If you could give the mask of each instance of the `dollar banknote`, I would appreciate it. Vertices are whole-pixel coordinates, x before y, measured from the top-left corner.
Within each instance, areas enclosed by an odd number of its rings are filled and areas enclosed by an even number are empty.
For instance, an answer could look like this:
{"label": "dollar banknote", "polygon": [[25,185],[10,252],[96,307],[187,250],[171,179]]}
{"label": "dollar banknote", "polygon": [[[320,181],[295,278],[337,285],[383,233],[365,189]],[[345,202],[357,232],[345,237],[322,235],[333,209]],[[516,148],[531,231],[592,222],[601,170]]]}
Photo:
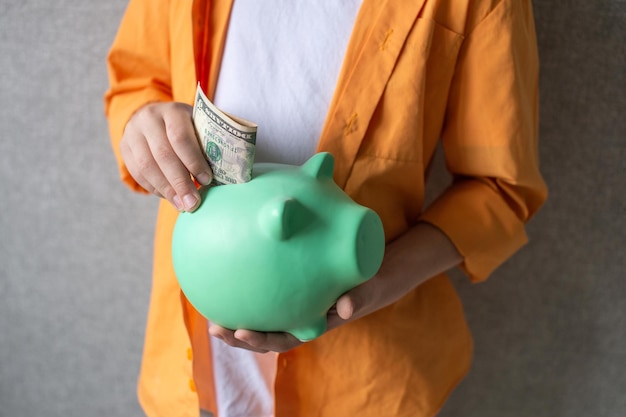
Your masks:
{"label": "dollar banknote", "polygon": [[216,185],[233,184],[248,182],[251,178],[255,152],[257,125],[253,123],[221,111],[208,99],[198,83],[193,111],[193,123],[204,154],[213,172],[213,181]]}

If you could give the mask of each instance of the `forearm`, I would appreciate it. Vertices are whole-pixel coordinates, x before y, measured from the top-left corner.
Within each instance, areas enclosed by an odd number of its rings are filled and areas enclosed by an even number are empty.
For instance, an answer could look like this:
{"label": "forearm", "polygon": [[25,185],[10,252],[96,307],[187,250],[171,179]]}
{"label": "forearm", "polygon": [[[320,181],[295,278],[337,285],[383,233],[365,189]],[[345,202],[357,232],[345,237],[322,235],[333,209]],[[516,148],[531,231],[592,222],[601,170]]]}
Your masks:
{"label": "forearm", "polygon": [[345,294],[337,301],[336,310],[337,315],[329,315],[329,328],[337,327],[347,320],[351,320],[365,316],[389,305],[398,300],[427,280],[459,264],[462,260],[462,256],[444,233],[436,227],[424,222],[420,222],[398,238],[387,245],[382,265],[377,274],[369,280]]}
{"label": "forearm", "polygon": [[409,291],[425,281],[460,264],[462,257],[452,242],[440,229],[426,222],[420,222],[387,246],[383,263],[378,274],[384,279],[403,284]]}

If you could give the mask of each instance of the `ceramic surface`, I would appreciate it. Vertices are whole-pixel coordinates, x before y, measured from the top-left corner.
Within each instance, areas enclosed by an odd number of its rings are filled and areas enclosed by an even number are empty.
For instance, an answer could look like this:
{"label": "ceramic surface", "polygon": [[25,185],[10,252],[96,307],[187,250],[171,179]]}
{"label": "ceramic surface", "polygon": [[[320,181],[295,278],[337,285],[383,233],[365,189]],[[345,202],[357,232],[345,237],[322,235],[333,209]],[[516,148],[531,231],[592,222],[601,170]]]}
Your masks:
{"label": "ceramic surface", "polygon": [[375,212],[352,201],[332,180],[334,161],[330,153],[318,153],[300,167],[274,164],[255,164],[253,178],[249,183],[201,188],[202,204],[194,213],[180,213],[176,223],[173,237],[172,252],[175,271],[183,292],[196,309],[210,321],[231,329],[242,328],[261,331],[287,331],[302,340],[314,339],[326,330],[326,313],[341,294],[372,277],[380,267],[384,251],[384,234],[381,220]]}

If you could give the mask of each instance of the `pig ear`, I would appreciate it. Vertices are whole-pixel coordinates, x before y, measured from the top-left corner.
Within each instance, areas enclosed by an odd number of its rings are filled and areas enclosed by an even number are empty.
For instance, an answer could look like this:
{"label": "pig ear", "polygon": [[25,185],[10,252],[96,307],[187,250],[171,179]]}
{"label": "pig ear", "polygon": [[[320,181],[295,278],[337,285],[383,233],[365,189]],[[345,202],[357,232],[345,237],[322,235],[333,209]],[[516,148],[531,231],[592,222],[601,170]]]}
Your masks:
{"label": "pig ear", "polygon": [[294,198],[280,198],[269,201],[262,209],[258,219],[262,230],[271,238],[282,241],[288,239],[308,224],[311,220],[311,213],[301,202]]}
{"label": "pig ear", "polygon": [[333,175],[334,165],[334,159],[331,153],[326,152],[322,152],[314,155],[309,160],[304,163],[301,168],[304,173],[309,176],[318,179],[327,178],[332,179]]}

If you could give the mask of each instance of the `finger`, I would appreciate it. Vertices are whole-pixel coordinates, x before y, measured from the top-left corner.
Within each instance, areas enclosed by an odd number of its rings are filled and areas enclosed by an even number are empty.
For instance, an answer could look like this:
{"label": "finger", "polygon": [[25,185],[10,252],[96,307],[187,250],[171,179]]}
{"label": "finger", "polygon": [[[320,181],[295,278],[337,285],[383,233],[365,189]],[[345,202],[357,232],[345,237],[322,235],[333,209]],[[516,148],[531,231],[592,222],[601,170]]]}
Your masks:
{"label": "finger", "polygon": [[292,349],[304,343],[289,333],[283,332],[258,332],[247,330],[239,329],[234,332],[234,337],[254,348],[277,352],[284,352]]}
{"label": "finger", "polygon": [[161,196],[156,190],[152,184],[144,178],[137,166],[134,159],[132,152],[127,144],[123,140],[120,145],[120,149],[121,155],[127,170],[135,181],[144,189],[148,192]]}
{"label": "finger", "polygon": [[240,348],[260,353],[267,353],[268,350],[252,346],[245,342],[236,338],[234,335],[234,331],[212,324],[211,324],[209,328],[209,332],[211,336],[215,337],[225,343],[232,347]]}
{"label": "finger", "polygon": [[127,163],[127,167],[134,172],[133,177],[137,179],[144,188],[154,194],[162,196],[166,199],[180,211],[186,210],[184,205],[167,179],[156,161],[146,140],[136,140],[128,144],[130,151],[132,155]]}
{"label": "finger", "polygon": [[[124,163],[129,173],[138,184],[147,191],[160,198],[165,198],[156,188],[152,182],[145,178],[139,165],[131,149],[125,141],[121,141],[120,149]],[[146,150],[146,158],[150,159],[149,150]],[[165,177],[159,176],[160,181],[165,182]],[[176,208],[180,211],[183,210],[182,204],[181,206]],[[156,168],[156,163],[153,164]],[[148,161],[147,164],[152,163]]]}
{"label": "finger", "polygon": [[173,150],[186,168],[200,184],[205,185],[209,184],[212,180],[212,172],[209,165],[202,152],[192,121],[192,110],[190,106],[180,103],[172,103],[173,111],[164,112],[164,120],[166,133]]}
{"label": "finger", "polygon": [[364,304],[360,301],[362,298],[359,287],[358,287],[340,296],[334,306],[329,309],[327,315],[327,329],[330,330],[337,328],[344,324],[348,321],[353,320],[361,316],[366,314],[365,308]]}
{"label": "finger", "polygon": [[329,313],[327,316],[327,327],[326,331],[329,331],[341,326],[342,325],[346,323],[346,321],[342,319],[334,313],[334,314]]}
{"label": "finger", "polygon": [[[166,135],[165,128],[162,121],[159,127],[157,124],[146,125],[145,129],[147,141],[147,145],[160,171],[160,176],[157,170],[151,169],[149,173],[145,173],[144,176],[150,180],[159,181],[154,184],[158,191],[174,204],[177,208],[181,207],[187,211],[193,211],[200,204],[200,197],[195,185],[192,180],[188,171],[172,148]],[[161,174],[165,180],[164,183],[161,179]],[[150,174],[154,178],[148,178]]]}
{"label": "finger", "polygon": [[344,320],[353,320],[368,314],[378,308],[382,307],[381,303],[381,295],[380,280],[374,277],[373,278],[353,288],[338,298],[336,305],[337,315]]}
{"label": "finger", "polygon": [[339,317],[344,320],[349,320],[353,315],[355,311],[356,307],[353,291],[343,294],[337,301],[336,306],[336,312]]}

